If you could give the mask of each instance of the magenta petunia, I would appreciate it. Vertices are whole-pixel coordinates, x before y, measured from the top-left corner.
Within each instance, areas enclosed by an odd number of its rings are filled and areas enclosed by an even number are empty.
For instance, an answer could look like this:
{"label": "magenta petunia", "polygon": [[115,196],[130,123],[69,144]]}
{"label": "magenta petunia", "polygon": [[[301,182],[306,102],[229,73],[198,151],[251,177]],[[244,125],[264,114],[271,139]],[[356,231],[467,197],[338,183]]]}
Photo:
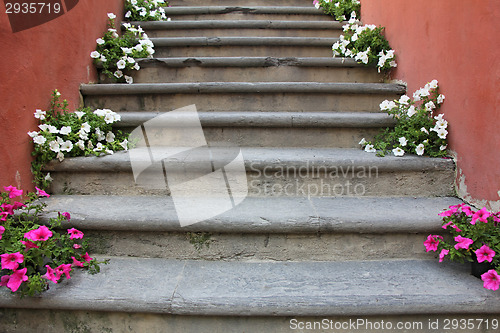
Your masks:
{"label": "magenta petunia", "polygon": [[439,262],[443,262],[445,256],[448,255],[449,251],[450,250],[442,249],[439,255]]}
{"label": "magenta petunia", "polygon": [[2,226],[0,226],[0,241],[2,238],[2,236],[5,231],[5,228]]}
{"label": "magenta petunia", "polygon": [[469,249],[469,246],[475,242],[471,239],[460,236],[457,236],[453,239],[458,243],[456,244],[455,245],[455,249]]}
{"label": "magenta petunia", "polygon": [[23,194],[23,190],[18,190],[16,187],[12,186],[7,186],[9,187],[4,187],[5,191],[9,192],[9,198],[14,198]]}
{"label": "magenta petunia", "polygon": [[88,253],[85,253],[87,254],[80,256],[87,262],[89,262],[93,260],[94,259],[90,257]]}
{"label": "magenta petunia", "polygon": [[70,239],[82,239],[84,235],[84,233],[74,228],[72,228],[67,230],[70,235]]}
{"label": "magenta petunia", "polygon": [[25,233],[24,237],[30,240],[35,241],[47,241],[54,234],[45,226],[40,226],[38,229],[32,230],[26,233]]}
{"label": "magenta petunia", "polygon": [[24,256],[19,252],[15,252],[17,253],[8,253],[0,255],[1,259],[1,268],[4,269],[16,270],[18,268],[19,264],[23,262],[24,260]]}
{"label": "magenta petunia", "polygon": [[57,284],[60,277],[61,276],[56,276],[56,270],[51,268],[49,265],[46,265],[47,270],[45,275],[43,277]]}
{"label": "magenta petunia", "polygon": [[9,215],[13,215],[14,213],[14,205],[9,204],[5,203],[0,206],[3,210],[3,212],[5,212],[9,214]]}
{"label": "magenta petunia", "polygon": [[68,221],[71,219],[71,216],[69,212],[65,212],[60,215],[64,216]]}
{"label": "magenta petunia", "polygon": [[64,274],[65,276],[66,274],[66,278],[69,279],[71,278],[69,274],[71,272],[72,268],[71,269],[71,264],[61,264],[55,269],[56,273],[56,277],[58,277],[58,278]]}
{"label": "magenta petunia", "polygon": [[439,245],[439,240],[437,239],[442,239],[442,236],[436,235],[429,235],[424,243],[424,245],[426,248],[426,252],[433,251],[437,251],[438,243]]}
{"label": "magenta petunia", "polygon": [[463,205],[462,208],[462,212],[463,212],[468,216],[473,216],[474,214],[474,212],[470,206]]}
{"label": "magenta petunia", "polygon": [[35,187],[36,191],[37,191],[37,195],[41,197],[50,197],[50,195],[48,194],[43,190],[37,187]]}
{"label": "magenta petunia", "polygon": [[26,246],[25,251],[29,250],[31,248],[39,248],[36,244],[30,241],[19,241],[24,245]]}
{"label": "magenta petunia", "polygon": [[28,268],[24,268],[20,270],[15,270],[10,276],[6,286],[12,290],[12,292],[16,292],[19,288],[20,286],[23,282],[28,280],[28,276],[26,275],[27,269]]}
{"label": "magenta petunia", "polygon": [[498,290],[500,285],[500,277],[496,271],[492,269],[487,272],[481,275],[481,278],[484,282],[484,288],[492,290]]}
{"label": "magenta petunia", "polygon": [[75,267],[84,267],[84,264],[76,259],[75,257],[70,257],[73,259],[73,263],[72,266]]}
{"label": "magenta petunia", "polygon": [[1,215],[0,221],[6,221],[6,220],[9,215],[9,213],[7,212],[0,212],[0,217]]}
{"label": "magenta petunia", "polygon": [[9,282],[10,276],[8,275],[3,275],[0,279],[0,286],[7,286],[8,280]]}
{"label": "magenta petunia", "polygon": [[476,212],[472,215],[472,219],[470,223],[474,225],[478,220],[481,222],[486,223],[488,222],[487,219],[490,215],[491,217],[491,213],[487,211],[485,207],[482,208],[482,209]]}
{"label": "magenta petunia", "polygon": [[482,247],[475,251],[475,252],[477,259],[478,262],[481,263],[485,261],[487,261],[491,263],[494,256],[495,256],[495,252],[486,245],[483,245]]}

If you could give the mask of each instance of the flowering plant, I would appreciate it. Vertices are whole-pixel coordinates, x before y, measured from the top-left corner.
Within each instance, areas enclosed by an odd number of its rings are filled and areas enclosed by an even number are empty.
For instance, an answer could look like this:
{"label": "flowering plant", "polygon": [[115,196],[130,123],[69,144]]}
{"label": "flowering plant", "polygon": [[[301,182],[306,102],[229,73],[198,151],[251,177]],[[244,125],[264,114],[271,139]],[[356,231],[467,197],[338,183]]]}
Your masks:
{"label": "flowering plant", "polygon": [[60,230],[62,221],[69,221],[71,217],[68,212],[58,213],[57,217],[49,220],[47,225],[40,223],[40,214],[47,205],[39,201],[39,197],[50,197],[47,193],[37,187],[37,193],[27,193],[24,203],[16,201],[18,197],[23,196],[23,191],[12,186],[4,187],[5,192],[0,192],[0,256],[1,260],[0,285],[6,287],[22,296],[32,296],[49,288],[49,282],[58,283],[65,277],[70,280],[70,274],[76,266],[87,269],[92,273],[97,273],[100,269],[99,264],[104,263],[90,257],[87,251],[88,247],[87,240],[83,241],[84,233],[74,228]]}
{"label": "flowering plant", "polygon": [[168,20],[165,13],[164,6],[168,6],[168,3],[163,0],[126,0],[125,5],[125,18],[130,21],[153,21]]}
{"label": "flowering plant", "polygon": [[120,115],[108,109],[91,111],[91,108],[83,108],[73,113],[67,111],[67,101],[60,102],[60,94],[57,89],[53,91],[49,111],[44,111],[37,109],[34,115],[40,122],[39,131],[28,132],[34,143],[34,150],[32,154],[36,158],[32,163],[32,170],[37,185],[46,189],[51,180],[50,174],[43,174],[43,168],[46,163],[54,159],[61,161],[66,157],[111,154],[115,151],[128,149],[128,135],[112,129],[112,124],[120,120]]}
{"label": "flowering plant", "polygon": [[491,264],[491,268],[485,273],[480,276],[484,283],[484,288],[493,290],[497,290],[500,285],[500,256],[496,254],[500,253],[500,212],[495,213],[489,212],[485,208],[475,211],[469,206],[460,203],[460,205],[450,206],[449,209],[439,214],[443,219],[443,224],[442,228],[448,231],[451,235],[452,240],[448,241],[442,235],[429,235],[424,243],[427,252],[432,251],[439,251],[439,261],[442,262],[444,258],[448,258],[453,261],[457,261],[462,262],[466,261],[482,263],[486,262]]}
{"label": "flowering plant", "polygon": [[360,13],[360,0],[314,0],[313,3],[317,9],[322,8],[325,13],[335,17],[336,21],[346,21],[346,15],[350,15],[350,13],[355,12],[359,17]]}
{"label": "flowering plant", "polygon": [[103,70],[103,74],[116,81],[121,80],[130,84],[133,83],[133,77],[124,74],[124,70],[139,70],[140,66],[136,61],[137,58],[145,58],[152,57],[155,51],[154,45],[147,35],[140,26],[136,27],[127,22],[123,24],[125,31],[122,36],[119,36],[116,29],[114,19],[117,17],[112,13],[108,13],[108,30],[103,37],[96,40],[97,45],[96,50],[91,52],[90,56],[98,66],[102,66]]}
{"label": "flowering plant", "polygon": [[379,71],[389,69],[393,67],[397,67],[395,60],[394,50],[391,49],[388,42],[382,33],[384,28],[373,25],[367,25],[359,26],[356,17],[356,12],[352,12],[349,20],[347,24],[343,26],[344,34],[340,36],[338,41],[332,45],[333,55],[335,58],[337,56],[354,58],[358,63],[362,63],[368,65],[376,65]]}
{"label": "flowering plant", "polygon": [[447,140],[448,130],[447,132],[448,122],[443,118],[443,114],[435,115],[444,101],[446,97],[438,92],[438,80],[432,80],[413,94],[413,101],[406,95],[401,96],[399,100],[390,101],[386,100],[380,104],[380,109],[393,116],[396,121],[396,125],[393,129],[388,128],[375,138],[375,142],[373,144],[363,138],[360,142],[366,152],[377,152],[381,156],[390,151],[396,156],[402,156],[406,153],[415,153],[420,156],[425,155],[433,157],[442,157],[446,156]]}

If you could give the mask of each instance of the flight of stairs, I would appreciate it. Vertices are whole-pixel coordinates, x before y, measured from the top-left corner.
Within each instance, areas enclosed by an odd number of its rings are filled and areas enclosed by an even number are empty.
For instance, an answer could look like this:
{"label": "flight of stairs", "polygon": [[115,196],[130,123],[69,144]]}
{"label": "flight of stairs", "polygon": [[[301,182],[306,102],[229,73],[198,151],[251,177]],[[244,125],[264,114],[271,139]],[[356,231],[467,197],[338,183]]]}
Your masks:
{"label": "flight of stairs", "polygon": [[[434,255],[425,252],[423,242],[428,234],[440,232],[439,211],[461,201],[454,197],[454,161],[413,156],[380,158],[359,149],[360,138],[373,138],[379,129],[394,125],[391,118],[379,110],[379,103],[406,93],[403,85],[386,82],[383,74],[348,59],[332,58],[331,46],[342,32],[342,25],[314,8],[308,0],[226,0],[218,1],[172,0],[166,13],[173,21],[140,23],[155,44],[155,58],[141,61],[141,70],[134,74],[134,84],[82,84],[81,91],[86,106],[111,109],[121,114],[120,129],[130,131],[164,112],[195,104],[208,144],[223,149],[225,143],[239,148],[244,159],[249,187],[248,197],[235,208],[203,222],[181,228],[168,189],[145,189],[134,182],[129,154],[122,152],[98,158],[75,158],[50,164],[47,169],[54,179],[48,210],[55,212],[61,210],[71,212],[71,224],[93,239],[93,256],[111,259],[96,276],[79,273],[35,299],[20,299],[3,292],[0,299],[0,331],[34,330],[43,332],[292,332],[294,323],[329,319],[338,324],[362,319],[366,322],[422,322],[423,331],[433,332],[428,323],[449,318],[473,318],[494,319],[500,312],[500,296],[482,288],[482,282],[468,274],[467,266],[438,263]],[[224,166],[225,157],[215,155],[212,164]],[[372,331],[364,326],[335,331]]]}

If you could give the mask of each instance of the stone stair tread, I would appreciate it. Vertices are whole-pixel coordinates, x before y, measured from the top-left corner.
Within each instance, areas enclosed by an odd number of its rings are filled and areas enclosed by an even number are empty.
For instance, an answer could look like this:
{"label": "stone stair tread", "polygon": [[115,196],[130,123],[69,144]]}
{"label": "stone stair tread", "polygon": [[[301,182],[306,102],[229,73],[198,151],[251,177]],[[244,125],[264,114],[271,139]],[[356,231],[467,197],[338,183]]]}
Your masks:
{"label": "stone stair tread", "polygon": [[[297,112],[277,111],[273,112],[245,111],[206,111],[198,113],[202,126],[209,127],[225,126],[228,127],[264,127],[299,128],[323,128],[327,127],[336,128],[366,128],[389,127],[394,126],[394,119],[389,115],[385,113],[363,112]],[[118,128],[139,126],[144,123],[163,113],[156,112],[138,111],[126,111],[124,112],[118,112],[121,117],[121,121],[113,125]]]}
{"label": "stone stair tread", "polygon": [[126,84],[83,84],[79,87],[83,95],[117,95],[140,94],[179,94],[184,93],[188,94],[219,93],[312,93],[363,94],[404,94],[406,89],[403,85],[392,83],[369,83],[333,82],[329,83],[321,82],[194,82],[190,83],[148,83]]}
{"label": "stone stair tread", "polygon": [[[341,171],[348,173],[358,171],[353,168],[376,168],[378,172],[409,171],[448,171],[454,169],[454,164],[452,159],[420,157],[415,155],[406,155],[401,157],[389,156],[382,158],[373,153],[367,153],[360,149],[346,148],[278,148],[256,147],[240,147],[246,167],[261,168],[265,167],[270,170],[287,167],[292,168],[323,168]],[[123,150],[112,155],[97,157],[83,157],[67,158],[62,162],[54,160],[48,163],[45,170],[66,172],[71,171],[91,171],[108,172],[131,171],[129,154]],[[220,149],[216,155],[225,161],[224,151],[228,149],[224,147],[213,147],[210,149]],[[177,147],[164,148],[166,152],[170,151],[179,151]],[[200,161],[204,161],[205,155],[201,154]],[[231,155],[234,151],[230,148],[227,154]],[[194,157],[190,160],[195,161]]]}
{"label": "stone stair tread", "polygon": [[135,22],[127,22],[135,26],[140,26],[145,30],[190,29],[221,29],[219,28],[230,29],[232,28],[237,29],[332,29],[337,30],[342,29],[343,22],[333,21],[305,21],[269,20],[185,20],[181,21],[157,21]]}
{"label": "stone stair tread", "polygon": [[165,12],[167,16],[174,15],[183,15],[206,14],[225,14],[234,13],[257,14],[293,14],[314,15],[323,16],[326,14],[322,11],[317,9],[313,6],[175,6],[173,7],[165,7]]}
{"label": "stone stair tread", "polygon": [[429,314],[439,309],[440,314],[500,313],[500,294],[482,288],[482,281],[470,275],[465,265],[456,265],[429,260],[350,261],[344,262],[228,262],[112,257],[109,264],[103,266],[100,274],[92,275],[81,272],[74,273],[71,279],[57,285],[51,284],[50,290],[35,299],[13,296],[6,290],[1,290],[0,306],[12,308],[52,309],[170,314],[186,315],[257,316],[349,316]]}
{"label": "stone stair tread", "polygon": [[[451,197],[310,197],[248,197],[239,205],[227,212],[199,223],[185,227],[180,227],[171,197],[163,196],[81,195],[53,195],[45,201],[48,205],[43,219],[57,216],[58,212],[69,211],[72,217],[69,225],[83,230],[160,231],[173,231],[182,232],[193,231],[235,233],[314,233],[323,232],[371,234],[396,233],[424,233],[439,232],[441,228],[441,218],[437,215],[451,205],[462,203],[459,199]],[[198,198],[200,203],[208,199],[212,204],[215,199]]]}
{"label": "stone stair tread", "polygon": [[318,46],[331,47],[339,38],[317,37],[252,37],[230,36],[226,36],[224,37],[155,37],[150,39],[156,47],[192,46],[276,46]]}

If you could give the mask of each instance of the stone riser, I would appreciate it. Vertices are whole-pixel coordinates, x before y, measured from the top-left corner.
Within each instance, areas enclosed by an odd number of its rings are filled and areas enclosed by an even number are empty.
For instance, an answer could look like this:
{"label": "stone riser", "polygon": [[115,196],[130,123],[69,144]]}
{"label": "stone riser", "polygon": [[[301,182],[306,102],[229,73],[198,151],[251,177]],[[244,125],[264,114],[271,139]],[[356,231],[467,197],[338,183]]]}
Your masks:
{"label": "stone riser", "polygon": [[173,7],[182,6],[226,6],[237,7],[260,6],[290,6],[305,7],[309,8],[313,6],[312,1],[306,0],[275,0],[271,1],[267,0],[206,0],[202,1],[198,0],[173,0],[169,1],[169,5]]}
{"label": "stone riser", "polygon": [[302,29],[207,29],[202,31],[195,29],[185,29],[179,30],[175,29],[161,30],[152,30],[144,29],[149,37],[153,38],[160,37],[223,37],[227,36],[236,37],[240,36],[265,37],[339,37],[343,31],[334,29],[328,30]]}
{"label": "stone riser", "polygon": [[357,111],[380,112],[380,103],[386,99],[391,100],[399,98],[397,94],[343,94],[321,93],[267,93],[263,91],[259,93],[214,93],[164,94],[116,95],[84,95],[84,102],[86,106],[94,108],[106,108],[115,111],[169,111],[195,104],[199,111],[277,111]]}
{"label": "stone riser", "polygon": [[326,15],[300,14],[267,14],[247,13],[243,13],[233,12],[235,13],[217,14],[167,14],[168,17],[175,21],[189,21],[212,20],[271,20],[304,21],[308,20],[313,21],[332,21],[333,17]]}

